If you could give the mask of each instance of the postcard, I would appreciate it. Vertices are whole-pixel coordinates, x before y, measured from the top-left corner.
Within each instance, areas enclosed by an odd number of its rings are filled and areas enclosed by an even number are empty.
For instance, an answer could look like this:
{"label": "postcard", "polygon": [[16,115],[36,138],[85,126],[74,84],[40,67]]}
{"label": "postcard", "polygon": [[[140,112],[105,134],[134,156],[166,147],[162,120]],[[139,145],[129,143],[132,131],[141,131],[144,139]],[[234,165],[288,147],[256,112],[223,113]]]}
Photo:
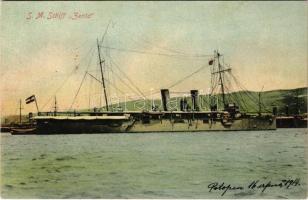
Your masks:
{"label": "postcard", "polygon": [[238,199],[307,199],[307,54],[307,1],[283,2],[240,2],[139,1],[64,1],[18,2],[3,1],[1,5],[1,112],[1,198],[8,199],[30,198],[35,199]]}

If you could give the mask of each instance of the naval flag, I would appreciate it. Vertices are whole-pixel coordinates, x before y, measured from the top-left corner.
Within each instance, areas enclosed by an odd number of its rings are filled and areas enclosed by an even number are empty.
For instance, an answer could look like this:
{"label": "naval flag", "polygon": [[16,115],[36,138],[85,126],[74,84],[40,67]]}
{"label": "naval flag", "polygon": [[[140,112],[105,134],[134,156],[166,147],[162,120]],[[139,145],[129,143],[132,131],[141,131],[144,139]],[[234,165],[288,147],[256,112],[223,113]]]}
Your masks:
{"label": "naval flag", "polygon": [[25,98],[26,104],[28,104],[36,100],[35,97],[35,95],[33,95],[31,96],[26,99]]}

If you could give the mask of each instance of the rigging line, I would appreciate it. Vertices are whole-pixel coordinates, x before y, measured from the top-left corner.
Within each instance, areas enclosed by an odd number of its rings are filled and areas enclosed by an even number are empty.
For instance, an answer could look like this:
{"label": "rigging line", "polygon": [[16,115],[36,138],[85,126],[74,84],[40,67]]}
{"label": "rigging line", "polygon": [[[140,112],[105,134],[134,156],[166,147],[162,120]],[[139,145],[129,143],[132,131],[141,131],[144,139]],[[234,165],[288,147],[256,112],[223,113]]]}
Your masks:
{"label": "rigging line", "polygon": [[237,85],[242,89],[244,93],[246,93],[247,96],[251,98],[253,102],[257,101],[254,99],[256,97],[253,97],[250,91],[248,93],[248,90],[243,86],[242,86],[235,76],[230,72],[230,74],[233,78]]}
{"label": "rigging line", "polygon": [[107,33],[109,26],[111,22],[111,20],[109,20],[109,22],[102,37],[101,44],[102,44]]}
{"label": "rigging line", "polygon": [[[121,90],[114,85],[110,83],[111,82],[107,79],[105,79],[106,81],[107,82],[114,88],[120,92],[120,93],[124,94],[125,97],[126,95],[126,93]],[[102,84],[102,82],[94,76],[91,74],[87,72],[87,74],[97,81],[101,84]],[[132,98],[128,96],[129,99],[134,100],[136,100]]]}
{"label": "rigging line", "polygon": [[[242,99],[244,99],[241,94],[240,92],[237,92],[233,91],[232,93],[235,97],[236,95],[236,98],[243,101],[244,103],[244,100]],[[230,84],[231,88],[233,88],[231,82],[229,78],[227,77],[228,80]],[[225,75],[229,75],[231,74],[227,74]],[[241,97],[238,96],[240,95]],[[240,93],[238,94],[236,93]]]}
{"label": "rigging line", "polygon": [[229,103],[230,102],[229,95],[230,94],[229,89],[226,85],[227,85],[225,82],[224,87],[225,101],[227,103]]}
{"label": "rigging line", "polygon": [[218,79],[217,77],[219,76],[215,75],[215,77],[213,79],[213,85],[212,83],[213,87],[211,89],[210,95],[211,93],[211,95],[214,94],[215,90],[216,90],[218,85],[219,85],[218,82],[217,78]]}
{"label": "rigging line", "polygon": [[244,111],[249,112],[249,108],[246,103],[242,97],[240,93],[238,94],[236,93],[234,94],[236,97],[237,98],[240,100],[239,102]]}
{"label": "rigging line", "polygon": [[258,100],[254,97],[253,96],[251,91],[247,92],[249,91],[244,91],[245,94],[246,92],[246,94],[256,106],[257,105],[259,104]]}
{"label": "rigging line", "polygon": [[148,97],[152,95],[160,93],[160,89],[155,89],[155,90],[143,93],[147,95],[144,96]]}
{"label": "rigging line", "polygon": [[[140,37],[137,39],[142,40],[145,44],[146,42],[148,47],[152,47],[168,51],[174,53],[184,56],[203,56],[203,54],[190,54],[182,52],[181,51],[168,48],[159,46],[158,45],[154,45],[154,44]],[[138,44],[142,44],[137,41],[137,40],[130,38],[128,38],[137,44],[140,43]]]}
{"label": "rigging line", "polygon": [[[111,81],[113,85],[117,85],[118,82],[119,84],[119,80],[124,86],[128,86],[128,84],[126,84],[118,74],[114,71],[114,67],[111,61],[109,60],[111,59],[108,59],[108,63],[109,63],[108,67],[111,72],[111,77],[110,81]],[[115,92],[116,96],[119,96],[117,89]],[[110,53],[109,50],[107,55],[111,54]]]}
{"label": "rigging line", "polygon": [[201,59],[205,59],[205,57],[207,58],[212,56],[213,55],[208,55],[192,56],[187,56],[172,54],[159,53],[144,51],[129,49],[119,48],[104,46],[100,46],[103,48],[107,48],[112,50],[128,52],[143,54],[154,55],[160,56],[175,57],[184,59],[190,57],[191,57],[191,59],[199,58]]}
{"label": "rigging line", "polygon": [[[241,97],[238,96],[242,94],[239,92],[232,92],[231,95],[233,99],[238,100],[239,105],[243,108],[244,111],[248,111],[248,108],[245,102],[246,101],[244,101],[242,96],[239,96]],[[233,88],[231,83],[230,86],[232,88]]]}
{"label": "rigging line", "polygon": [[[256,100],[251,96],[250,92],[246,91],[244,90],[246,89],[243,89],[238,81],[239,80],[236,80],[234,76],[230,73],[233,78],[238,86],[241,88],[243,93],[246,94],[246,95],[250,100],[251,103],[253,103],[252,106],[255,111],[257,111],[255,107],[258,106],[258,102],[256,102]],[[241,93],[240,94],[241,96]]]}
{"label": "rigging line", "polygon": [[88,93],[89,91],[88,98],[89,98],[88,101],[88,107],[90,111],[91,105],[91,95],[92,83],[92,79],[90,79],[89,85],[89,89]]}
{"label": "rigging line", "polygon": [[[183,56],[188,55],[186,56],[198,55],[199,57],[199,54],[187,54],[180,51],[175,50],[164,47],[156,46],[158,45],[153,45],[153,44],[142,39],[140,39],[144,41],[143,42],[147,43],[148,48],[149,47],[152,47],[168,51],[174,53],[181,55],[185,55]],[[136,43],[139,43],[135,41],[137,40],[132,39],[130,39]]]}
{"label": "rigging line", "polygon": [[[107,67],[108,65],[105,61],[104,64],[104,69],[103,69],[105,76],[106,79],[111,80],[110,76],[111,78],[110,72],[111,74],[111,70],[107,70]],[[111,95],[110,84],[106,84],[106,88],[108,92],[109,91],[110,92],[108,96],[107,95],[108,101],[109,103],[111,100]]]}
{"label": "rigging line", "polygon": [[70,111],[73,105],[74,104],[79,92],[86,77],[87,73],[86,71],[85,73],[82,80],[80,85],[77,91],[77,93],[76,93],[72,103],[69,109]]}
{"label": "rigging line", "polygon": [[[91,96],[92,82],[92,78],[89,83],[89,95],[88,93],[89,97],[89,100],[88,105],[90,111],[91,103]],[[93,50],[89,60],[87,68],[87,72],[92,62],[94,52]]]}
{"label": "rigging line", "polygon": [[[112,85],[116,85],[115,73],[113,69],[112,63],[111,62],[109,58],[108,61],[108,65],[105,66],[109,66],[108,67],[111,73],[111,77],[110,81],[114,84]],[[109,49],[104,49],[107,51],[105,52],[107,56],[111,54],[110,53]],[[118,93],[116,89],[116,96],[118,96]]]}
{"label": "rigging line", "polygon": [[249,112],[249,109],[247,108],[249,108],[246,103],[242,97],[240,93],[239,94],[235,93],[234,92],[234,96],[238,99],[239,99],[239,103],[241,107],[244,111]]}
{"label": "rigging line", "polygon": [[269,112],[273,112],[266,107],[269,107],[265,105],[262,99],[261,100],[260,102],[261,106],[261,110],[263,107],[263,110]]}
{"label": "rigging line", "polygon": [[116,67],[126,78],[138,92],[146,99],[146,97],[142,91],[138,88],[128,76],[127,74],[126,76],[126,73],[122,71],[117,63],[115,63],[115,62],[111,56],[109,54],[109,57],[111,61]]}
{"label": "rigging line", "polygon": [[228,88],[227,84],[224,84],[225,90],[225,96],[226,102],[227,104],[231,102],[231,96],[229,86]]}
{"label": "rigging line", "polygon": [[[99,90],[100,96],[99,94],[98,103],[100,104],[98,104],[101,109],[102,105],[102,95],[103,87],[101,83],[99,86],[100,87],[95,88],[97,89],[98,92]],[[101,71],[99,70],[95,70],[97,78],[99,76],[97,75],[101,73]],[[96,64],[98,67],[99,63],[99,60],[97,60]]]}
{"label": "rigging line", "polygon": [[[245,103],[242,98],[240,98],[236,92],[235,92],[233,87],[231,83],[231,81],[228,76],[225,76],[225,78],[227,81],[229,83],[224,86],[228,89],[226,90],[229,90],[229,94],[228,94],[230,99],[229,101],[233,100],[235,102],[239,104],[239,106],[245,110],[247,110],[247,107]],[[226,75],[228,75],[227,73]],[[242,105],[244,104],[244,106]],[[245,108],[243,107],[245,106]],[[243,101],[243,104],[242,103]]]}
{"label": "rigging line", "polygon": [[[92,83],[92,79],[90,80],[89,89],[89,109],[90,111],[91,103],[91,95]],[[93,57],[93,55],[95,51],[92,51],[92,53],[88,63],[87,72],[88,70],[90,65],[91,65]]]}
{"label": "rigging line", "polygon": [[[181,55],[194,56],[203,56],[203,54],[190,54],[177,50],[169,48],[159,46],[154,44],[148,40],[139,35],[139,36],[137,35],[138,40],[136,40],[131,37],[129,39],[138,44],[138,43],[141,44],[141,43],[137,41],[141,40],[145,43],[147,43],[147,46],[152,47],[158,48],[161,49],[175,53],[177,53]],[[130,33],[130,35],[133,35],[132,32],[125,28],[121,27],[122,28],[120,29],[125,31],[125,34]]]}
{"label": "rigging line", "polygon": [[[138,92],[137,92],[128,84],[116,73],[112,70],[114,76],[116,76],[120,81],[123,85],[127,86],[130,90],[138,95]],[[115,85],[114,82],[113,84]]]}
{"label": "rigging line", "polygon": [[[267,109],[268,106],[266,106],[263,100],[264,99],[260,99],[261,108],[262,107],[264,108],[262,109],[268,112],[270,112],[272,111]],[[263,91],[263,88],[262,89]],[[264,94],[264,93],[263,92],[263,94]]]}
{"label": "rigging line", "polygon": [[[253,101],[257,103],[258,105],[257,99],[256,101],[257,97],[254,97],[252,93],[254,92],[252,92],[248,90],[243,86],[241,84],[234,75],[230,72],[231,75],[237,83],[242,90],[244,90],[244,93],[246,90],[247,95],[249,95],[252,100]],[[249,91],[249,93],[247,92]]]}
{"label": "rigging line", "polygon": [[[124,92],[115,86],[111,84],[111,82],[107,79],[105,79],[106,81],[107,82],[113,87],[117,90],[123,94],[125,94],[125,92]],[[89,75],[90,75],[90,76],[100,83],[102,84],[102,81],[98,80],[96,77],[91,74],[87,72],[85,73]]]}
{"label": "rigging line", "polygon": [[[247,110],[248,111],[246,104],[245,103],[243,100],[243,98],[239,98],[237,93],[233,92],[228,94],[231,96],[230,97],[234,100],[236,100],[234,102],[238,101],[237,102],[242,108],[243,106],[244,111],[246,111]],[[228,86],[224,86],[228,89],[229,89]],[[241,102],[241,100],[244,104],[244,107]]]}
{"label": "rigging line", "polygon": [[240,87],[241,90],[240,93],[241,96],[243,92],[253,104],[257,105],[256,100],[251,96],[250,92],[246,91],[245,89],[240,86],[238,82],[235,83]]}
{"label": "rigging line", "polygon": [[246,91],[248,90],[244,91],[249,98],[257,105],[258,105],[258,101],[256,97],[253,96],[253,94],[256,94],[250,91]]}
{"label": "rigging line", "polygon": [[41,109],[43,110],[47,104],[51,101],[58,92],[58,90],[59,92],[61,88],[62,90],[62,88],[71,76],[71,74],[72,76],[75,70],[74,68],[73,70],[70,74],[62,83],[56,90],[55,92],[48,100],[43,106]]}
{"label": "rigging line", "polygon": [[[56,90],[54,93],[43,106],[41,109],[44,109],[46,106],[54,97],[63,87],[71,76],[78,70],[78,67],[86,56],[85,57],[84,57],[80,60],[79,64],[76,65],[73,69],[69,75]],[[87,53],[86,55],[88,55],[92,50],[92,56],[91,54],[90,61],[91,61],[93,53],[93,46]],[[89,64],[88,62],[88,68],[89,66],[90,62]]]}
{"label": "rigging line", "polygon": [[252,111],[256,111],[257,112],[258,111],[256,107],[258,105],[247,95],[248,94],[243,91],[240,91],[239,94],[243,100],[243,102],[245,102],[243,97],[242,94],[242,93],[246,94],[246,95],[248,98],[247,104],[245,105],[249,105],[250,104],[251,109],[252,107]]}
{"label": "rigging line", "polygon": [[200,107],[203,107],[203,103],[202,102],[204,102],[205,109],[209,106],[208,102],[209,103],[207,100],[207,95],[209,94],[202,94],[201,96],[200,94],[201,101],[202,99],[201,103],[202,106]]}
{"label": "rigging line", "polygon": [[[218,74],[213,74],[215,75],[211,76],[211,85],[212,85],[210,94],[212,95],[213,93],[214,95],[216,90],[217,90],[216,87],[217,89],[219,84],[218,79]],[[211,75],[214,70],[214,68],[211,69]],[[217,93],[219,92],[216,92],[216,94]]]}
{"label": "rigging line", "polygon": [[262,105],[264,110],[268,112],[273,112],[267,108],[269,107],[265,105],[262,99],[261,100],[261,105]]}
{"label": "rigging line", "polygon": [[206,65],[205,65],[201,67],[192,73],[188,75],[177,81],[168,87],[165,87],[169,89],[174,87],[179,84],[185,80],[189,78],[195,74],[201,71],[202,70],[206,67],[208,66]]}
{"label": "rigging line", "polygon": [[79,66],[82,62],[83,61],[87,58],[88,58],[89,53],[91,55],[90,58],[91,61],[94,52],[93,49],[94,51],[94,46],[92,46],[86,54],[81,58],[79,62],[75,67],[75,69],[74,67],[75,71],[77,71]]}
{"label": "rigging line", "polygon": [[[70,77],[71,76],[67,77],[67,79],[65,79],[65,80],[57,89],[55,93],[56,94],[64,85]],[[54,94],[53,96],[49,98],[47,102],[41,107],[42,111],[44,109],[46,105],[48,105],[51,100],[52,99],[53,99]]]}

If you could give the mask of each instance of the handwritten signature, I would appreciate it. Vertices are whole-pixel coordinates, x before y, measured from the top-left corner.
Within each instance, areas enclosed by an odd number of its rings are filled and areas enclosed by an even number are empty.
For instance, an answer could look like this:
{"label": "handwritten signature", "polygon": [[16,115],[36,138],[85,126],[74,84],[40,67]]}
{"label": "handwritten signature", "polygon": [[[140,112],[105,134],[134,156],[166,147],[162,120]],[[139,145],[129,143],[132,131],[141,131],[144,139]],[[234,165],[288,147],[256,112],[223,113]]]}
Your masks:
{"label": "handwritten signature", "polygon": [[36,13],[30,12],[28,12],[25,17],[28,20],[60,20],[67,19],[74,20],[89,19],[93,17],[94,15],[94,13],[90,13],[74,12],[70,13],[64,12],[47,12],[41,11]]}
{"label": "handwritten signature", "polygon": [[262,182],[259,180],[255,180],[249,183],[246,187],[244,186],[232,186],[231,184],[227,184],[224,182],[221,183],[215,182],[208,184],[209,192],[215,191],[219,191],[221,192],[221,196],[223,196],[229,191],[234,190],[232,191],[240,190],[244,190],[245,188],[255,190],[261,190],[262,193],[269,188],[273,188],[276,187],[284,189],[288,189],[292,187],[300,186],[300,179],[298,178],[294,179],[290,179],[282,180],[279,182],[273,183],[272,181]]}

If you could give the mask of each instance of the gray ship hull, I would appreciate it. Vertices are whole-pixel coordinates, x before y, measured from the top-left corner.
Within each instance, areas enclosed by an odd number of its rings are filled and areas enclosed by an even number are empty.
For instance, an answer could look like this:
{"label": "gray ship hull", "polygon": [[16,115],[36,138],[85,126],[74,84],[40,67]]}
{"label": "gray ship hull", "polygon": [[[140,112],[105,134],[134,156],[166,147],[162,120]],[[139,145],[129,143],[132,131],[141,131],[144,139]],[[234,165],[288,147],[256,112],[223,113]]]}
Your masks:
{"label": "gray ship hull", "polygon": [[37,134],[59,134],[82,133],[135,133],[158,132],[191,132],[214,131],[230,131],[253,130],[276,130],[276,121],[274,117],[260,117],[256,116],[252,117],[245,117],[234,119],[215,118],[187,117],[176,118],[175,116],[150,115],[146,115],[135,115],[127,117],[113,118],[114,119],[94,117],[90,118],[86,117],[74,118],[75,117],[66,118],[50,117],[46,118],[42,117],[36,119]]}

